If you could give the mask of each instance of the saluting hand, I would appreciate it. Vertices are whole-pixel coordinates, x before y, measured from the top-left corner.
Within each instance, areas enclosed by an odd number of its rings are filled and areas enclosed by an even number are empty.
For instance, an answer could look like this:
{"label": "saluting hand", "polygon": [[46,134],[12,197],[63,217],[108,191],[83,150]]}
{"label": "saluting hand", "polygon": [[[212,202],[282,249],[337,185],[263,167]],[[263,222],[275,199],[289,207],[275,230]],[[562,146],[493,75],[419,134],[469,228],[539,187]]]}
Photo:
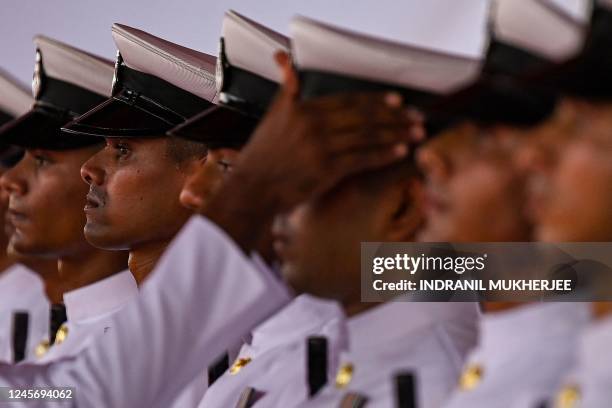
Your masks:
{"label": "saluting hand", "polygon": [[396,93],[351,93],[331,95],[305,101],[299,100],[299,81],[286,53],[278,53],[276,58],[284,77],[283,85],[269,110],[242,151],[233,172],[210,203],[204,213],[220,225],[244,248],[250,250],[274,216],[312,197],[325,193],[347,177],[358,173],[383,167],[403,159],[409,153],[410,144],[424,139],[423,116],[415,110],[405,107],[401,96]]}

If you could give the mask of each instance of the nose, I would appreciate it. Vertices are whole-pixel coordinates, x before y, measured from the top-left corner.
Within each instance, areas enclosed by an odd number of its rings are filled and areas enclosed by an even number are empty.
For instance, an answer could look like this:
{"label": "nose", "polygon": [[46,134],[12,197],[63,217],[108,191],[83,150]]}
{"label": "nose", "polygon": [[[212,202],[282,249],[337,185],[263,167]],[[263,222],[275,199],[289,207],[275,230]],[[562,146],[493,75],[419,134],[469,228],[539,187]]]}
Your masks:
{"label": "nose", "polygon": [[545,148],[534,143],[527,143],[517,150],[514,159],[517,170],[518,169],[525,174],[534,173],[546,173],[553,165],[553,161],[552,156]]}
{"label": "nose", "polygon": [[81,167],[80,171],[82,180],[89,185],[96,185],[101,186],[104,182],[105,176],[105,172],[103,168],[99,163],[99,155],[103,153],[104,149],[88,159]]}
{"label": "nose", "polygon": [[203,209],[205,203],[206,189],[206,183],[204,171],[197,171],[186,179],[185,183],[180,193],[179,198],[180,203],[185,207],[193,211],[199,211]]}
{"label": "nose", "polygon": [[195,212],[196,211],[201,210],[204,206],[204,199],[186,185],[181,191],[179,198],[180,203],[186,208],[191,210]]}
{"label": "nose", "polygon": [[0,178],[0,187],[2,190],[3,195],[7,196],[10,195],[19,195],[21,196],[26,194],[28,190],[27,182],[22,172],[23,168],[23,160],[18,163],[18,164],[11,168],[5,171]]}
{"label": "nose", "polygon": [[425,146],[419,149],[416,153],[416,158],[418,166],[426,177],[434,180],[441,181],[448,179],[451,172],[451,166],[449,162],[438,150]]}

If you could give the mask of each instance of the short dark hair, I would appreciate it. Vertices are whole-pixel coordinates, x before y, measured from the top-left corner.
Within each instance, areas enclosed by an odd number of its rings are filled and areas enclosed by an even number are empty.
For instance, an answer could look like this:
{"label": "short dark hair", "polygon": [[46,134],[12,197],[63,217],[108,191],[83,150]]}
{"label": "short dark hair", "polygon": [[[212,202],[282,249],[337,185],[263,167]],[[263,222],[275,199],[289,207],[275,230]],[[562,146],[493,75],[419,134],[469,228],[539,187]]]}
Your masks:
{"label": "short dark hair", "polygon": [[167,154],[170,159],[179,164],[191,159],[198,159],[206,156],[208,152],[208,148],[206,144],[200,142],[189,140],[174,136],[168,136],[167,149]]}

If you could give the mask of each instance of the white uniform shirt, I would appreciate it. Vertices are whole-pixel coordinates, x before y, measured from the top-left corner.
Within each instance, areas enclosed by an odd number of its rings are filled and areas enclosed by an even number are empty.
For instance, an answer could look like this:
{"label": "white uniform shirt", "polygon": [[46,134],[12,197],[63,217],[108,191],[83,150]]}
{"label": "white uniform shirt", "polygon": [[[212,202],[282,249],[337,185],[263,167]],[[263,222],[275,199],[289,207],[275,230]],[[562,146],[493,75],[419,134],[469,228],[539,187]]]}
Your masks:
{"label": "white uniform shirt", "polygon": [[307,353],[306,344],[308,336],[325,336],[328,340],[329,361],[335,361],[333,355],[338,352],[339,342],[345,338],[340,331],[340,323],[344,318],[344,314],[339,304],[333,301],[322,300],[306,295],[300,295],[279,312],[253,330],[252,340],[241,348],[236,361],[249,362],[233,375],[230,370],[217,380],[206,393],[199,407],[235,407],[239,400],[241,393],[248,387],[254,388],[262,397],[253,405],[265,407],[272,406],[287,407],[289,402],[284,398],[280,398],[280,394],[288,395],[291,401],[296,402],[307,399],[308,394],[307,379]]}
{"label": "white uniform shirt", "polygon": [[482,318],[480,345],[469,355],[464,374],[472,373],[472,385],[465,389],[458,388],[443,408],[461,408],[476,407],[499,408],[513,408],[523,403],[525,394],[537,396],[550,394],[558,387],[563,375],[572,366],[580,332],[589,321],[589,305],[582,303],[563,303],[558,302],[528,305],[507,311],[487,314]]}
{"label": "white uniform shirt", "polygon": [[[179,392],[231,345],[236,343],[258,325],[286,304],[289,298],[285,287],[272,276],[264,276],[224,232],[204,218],[196,216],[189,221],[174,240],[147,281],[142,285],[139,296],[111,318],[112,329],[104,337],[104,341],[97,341],[76,357],[63,359],[44,365],[24,365],[12,366],[0,364],[0,386],[76,386],[74,404],[80,408],[99,407],[127,407],[168,408]],[[46,402],[27,405],[46,407]]]}
{"label": "white uniform shirt", "polygon": [[533,407],[538,402],[546,400],[551,407],[592,408],[608,408],[612,402],[612,354],[609,347],[612,343],[612,317],[599,321],[593,322],[585,329],[580,338],[576,360],[576,364],[564,378],[560,387],[553,393],[540,393],[534,392],[526,393],[516,407]]}
{"label": "white uniform shirt", "polygon": [[574,377],[574,383],[569,382],[564,386],[575,387],[579,398],[576,407],[585,408],[602,408],[611,406],[612,402],[612,317],[594,323],[587,328],[580,339],[580,345]]}
{"label": "white uniform shirt", "polygon": [[113,275],[89,285],[67,292],[63,296],[66,311],[67,321],[65,325],[67,332],[66,340],[52,346],[37,362],[44,363],[57,359],[77,355],[94,339],[105,336],[112,327],[111,317],[129,302],[136,298],[138,294],[138,287],[136,281],[130,271],[126,270]]}
{"label": "white uniform shirt", "polygon": [[39,340],[48,335],[49,325],[49,304],[44,289],[44,284],[39,276],[21,264],[16,264],[0,273],[0,361],[10,363],[14,361],[12,339],[13,312],[18,311],[28,312],[29,316],[25,361],[35,359],[34,351]]}
{"label": "white uniform shirt", "polygon": [[312,399],[300,406],[307,407],[338,407],[347,394],[354,393],[367,397],[369,407],[395,407],[394,377],[398,372],[411,371],[416,375],[418,406],[424,408],[438,408],[455,386],[465,357],[470,349],[474,346],[477,338],[477,324],[480,313],[476,303],[425,303],[396,301],[387,303],[348,319],[349,350],[341,355],[340,367],[353,366],[353,372],[349,382],[342,387],[338,384],[331,383]]}

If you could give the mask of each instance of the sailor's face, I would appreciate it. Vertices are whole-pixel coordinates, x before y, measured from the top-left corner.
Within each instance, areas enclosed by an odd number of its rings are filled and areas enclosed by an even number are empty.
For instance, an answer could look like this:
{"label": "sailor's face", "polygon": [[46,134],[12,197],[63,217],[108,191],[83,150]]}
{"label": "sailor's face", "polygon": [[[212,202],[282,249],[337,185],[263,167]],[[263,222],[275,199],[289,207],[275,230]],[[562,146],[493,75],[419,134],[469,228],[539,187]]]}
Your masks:
{"label": "sailor's face", "polygon": [[515,141],[515,135],[507,128],[484,129],[469,123],[464,123],[445,132],[421,148],[417,153],[417,162],[425,177],[425,204],[426,222],[418,237],[419,241],[432,242],[488,242],[522,240],[528,238],[529,228],[522,214],[523,180],[515,169],[510,152]]}
{"label": "sailor's face", "polygon": [[239,155],[239,150],[224,148],[222,149],[210,149],[206,157],[203,165],[197,167],[195,171],[187,178],[180,195],[181,204],[194,211],[202,211],[208,201],[231,171]]}
{"label": "sailor's face", "polygon": [[[299,293],[308,293],[327,298],[332,298],[346,304],[360,300],[360,259],[361,241],[408,241],[413,239],[414,233],[421,221],[421,212],[413,207],[413,183],[419,183],[412,175],[396,185],[393,181],[382,187],[372,188],[364,185],[360,176],[347,180],[325,195],[302,204],[286,215],[276,217],[273,228],[274,248],[282,263],[282,273],[285,280]],[[381,179],[368,182],[381,184]],[[409,197],[406,205],[404,193]]]}
{"label": "sailor's face", "polygon": [[577,123],[576,111],[568,103],[562,102],[558,106],[555,114],[546,122],[530,131],[529,136],[525,138],[514,154],[516,167],[525,175],[525,216],[533,223],[537,223],[538,219],[545,215],[549,203],[557,199],[552,194],[552,179],[557,169],[560,157],[566,145],[572,139]]}
{"label": "sailor's face", "polygon": [[8,246],[8,252],[16,255],[57,257],[81,251],[89,247],[83,236],[83,229],[85,218],[82,210],[88,186],[80,179],[80,166],[98,150],[100,146],[63,151],[27,150],[21,161],[2,176],[2,188],[8,196],[7,222],[11,233]]}
{"label": "sailor's face", "polygon": [[120,139],[108,138],[105,147],[83,165],[81,169],[82,178],[89,186],[85,208],[87,221],[84,229],[87,240],[94,246],[105,249],[133,249],[141,245],[161,243],[171,240],[192,213],[180,204],[179,195],[186,178],[186,174],[181,167],[168,153],[168,139],[161,137],[145,139]]}
{"label": "sailor's face", "polygon": [[[3,188],[0,188],[0,225],[3,227],[0,231],[0,248],[4,247],[8,244],[8,240],[12,234],[14,229],[11,224],[6,221],[6,215],[8,207],[9,200],[9,196],[8,191]],[[0,184],[1,184],[4,173],[10,169],[3,166],[0,166]],[[1,232],[4,231],[4,234]]]}
{"label": "sailor's face", "polygon": [[308,293],[328,298],[334,298],[340,301],[355,297],[357,293],[359,278],[351,273],[359,270],[360,241],[378,241],[378,237],[374,233],[372,206],[360,191],[348,182],[321,198],[300,205],[287,215],[277,217],[273,226],[275,252],[281,260],[283,276],[293,289],[300,293]]}
{"label": "sailor's face", "polygon": [[536,226],[536,235],[539,240],[552,242],[607,241],[612,240],[612,162],[612,109],[584,113],[589,117],[576,130],[571,141],[567,142],[558,158],[558,164],[550,180],[551,195],[554,199],[548,201],[544,211],[539,215]]}

